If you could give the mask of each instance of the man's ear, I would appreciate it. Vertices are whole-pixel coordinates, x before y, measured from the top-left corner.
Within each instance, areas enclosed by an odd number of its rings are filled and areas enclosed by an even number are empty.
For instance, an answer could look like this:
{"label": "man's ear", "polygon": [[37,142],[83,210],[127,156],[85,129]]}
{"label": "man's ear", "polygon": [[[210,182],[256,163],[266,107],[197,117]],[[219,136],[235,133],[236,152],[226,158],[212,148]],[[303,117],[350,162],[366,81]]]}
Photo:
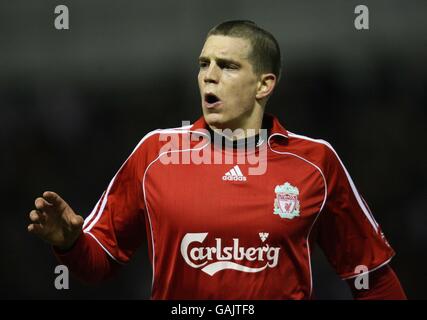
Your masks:
{"label": "man's ear", "polygon": [[276,84],[276,77],[273,73],[269,73],[267,74],[263,74],[261,75],[257,85],[256,99],[261,99],[269,96],[272,92]]}

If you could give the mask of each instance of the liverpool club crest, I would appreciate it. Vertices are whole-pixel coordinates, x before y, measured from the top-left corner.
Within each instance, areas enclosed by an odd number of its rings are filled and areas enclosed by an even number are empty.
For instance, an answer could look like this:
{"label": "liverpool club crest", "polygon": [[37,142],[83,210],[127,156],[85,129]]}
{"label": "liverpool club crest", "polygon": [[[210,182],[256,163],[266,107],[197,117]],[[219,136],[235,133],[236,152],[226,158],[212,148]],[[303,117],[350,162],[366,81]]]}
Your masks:
{"label": "liverpool club crest", "polygon": [[292,219],[295,217],[299,216],[300,211],[300,206],[298,198],[299,194],[298,188],[291,185],[291,184],[287,182],[282,185],[277,185],[275,188],[276,197],[274,201],[274,214],[278,214],[281,218]]}

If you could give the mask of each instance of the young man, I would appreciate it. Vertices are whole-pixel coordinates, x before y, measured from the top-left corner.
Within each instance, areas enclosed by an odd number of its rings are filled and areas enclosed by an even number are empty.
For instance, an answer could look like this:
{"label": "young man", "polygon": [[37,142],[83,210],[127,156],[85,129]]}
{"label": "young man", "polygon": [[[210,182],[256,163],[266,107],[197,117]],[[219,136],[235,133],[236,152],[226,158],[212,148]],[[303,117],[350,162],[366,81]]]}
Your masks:
{"label": "young man", "polygon": [[[367,206],[335,151],[327,142],[293,134],[284,129],[276,118],[265,113],[265,106],[280,77],[280,48],[273,36],[250,21],[230,21],[218,25],[209,32],[199,59],[200,69],[198,78],[203,116],[192,125],[179,128],[153,131],[143,138],[112,180],[91,214],[83,221],[60,196],[52,192],[46,192],[35,201],[35,210],[31,211],[28,230],[52,244],[59,259],[84,281],[99,281],[111,275],[119,265],[127,262],[146,236],[153,270],[152,299],[308,299],[312,298],[311,248],[315,242],[321,247],[341,278],[347,279],[356,299],[404,299],[405,295],[396,276],[388,264],[394,254]],[[369,289],[357,290],[352,279],[360,274],[361,269],[369,273]]]}

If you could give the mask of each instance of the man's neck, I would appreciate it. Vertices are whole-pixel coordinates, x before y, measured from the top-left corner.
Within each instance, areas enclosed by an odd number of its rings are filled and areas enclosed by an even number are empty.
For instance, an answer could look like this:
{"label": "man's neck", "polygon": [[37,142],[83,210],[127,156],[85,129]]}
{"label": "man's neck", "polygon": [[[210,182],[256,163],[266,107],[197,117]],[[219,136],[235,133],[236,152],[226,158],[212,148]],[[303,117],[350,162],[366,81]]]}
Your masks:
{"label": "man's neck", "polygon": [[224,135],[222,130],[215,131],[209,127],[208,128],[212,140],[211,141],[222,148],[245,149],[249,150],[257,147],[265,140],[268,135],[267,131],[263,132],[262,130],[248,130],[251,134],[243,135],[239,135],[233,136],[233,139],[231,139],[226,135]]}
{"label": "man's neck", "polygon": [[209,126],[210,130],[211,130],[217,134],[222,136],[226,139],[232,141],[240,140],[254,136],[259,135],[260,133],[260,129],[262,128],[252,129],[254,128],[246,129],[241,129],[239,128],[234,130],[230,129],[221,129]]}
{"label": "man's neck", "polygon": [[251,121],[246,121],[246,123],[232,124],[234,123],[227,124],[220,128],[213,126],[209,126],[211,130],[217,134],[224,136],[224,138],[233,141],[248,138],[252,136],[259,135],[262,128],[263,115],[254,119],[249,120]]}

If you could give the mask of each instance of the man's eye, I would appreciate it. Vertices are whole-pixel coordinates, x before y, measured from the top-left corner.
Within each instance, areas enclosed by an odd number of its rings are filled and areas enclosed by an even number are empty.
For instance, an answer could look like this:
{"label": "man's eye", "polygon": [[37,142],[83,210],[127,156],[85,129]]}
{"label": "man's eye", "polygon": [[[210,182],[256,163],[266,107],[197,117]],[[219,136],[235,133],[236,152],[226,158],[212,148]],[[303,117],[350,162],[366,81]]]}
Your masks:
{"label": "man's eye", "polygon": [[222,68],[225,69],[229,69],[233,70],[238,69],[238,66],[233,64],[225,64],[227,65],[223,65]]}
{"label": "man's eye", "polygon": [[208,65],[208,63],[204,62],[200,62],[199,64],[200,68],[206,68]]}

